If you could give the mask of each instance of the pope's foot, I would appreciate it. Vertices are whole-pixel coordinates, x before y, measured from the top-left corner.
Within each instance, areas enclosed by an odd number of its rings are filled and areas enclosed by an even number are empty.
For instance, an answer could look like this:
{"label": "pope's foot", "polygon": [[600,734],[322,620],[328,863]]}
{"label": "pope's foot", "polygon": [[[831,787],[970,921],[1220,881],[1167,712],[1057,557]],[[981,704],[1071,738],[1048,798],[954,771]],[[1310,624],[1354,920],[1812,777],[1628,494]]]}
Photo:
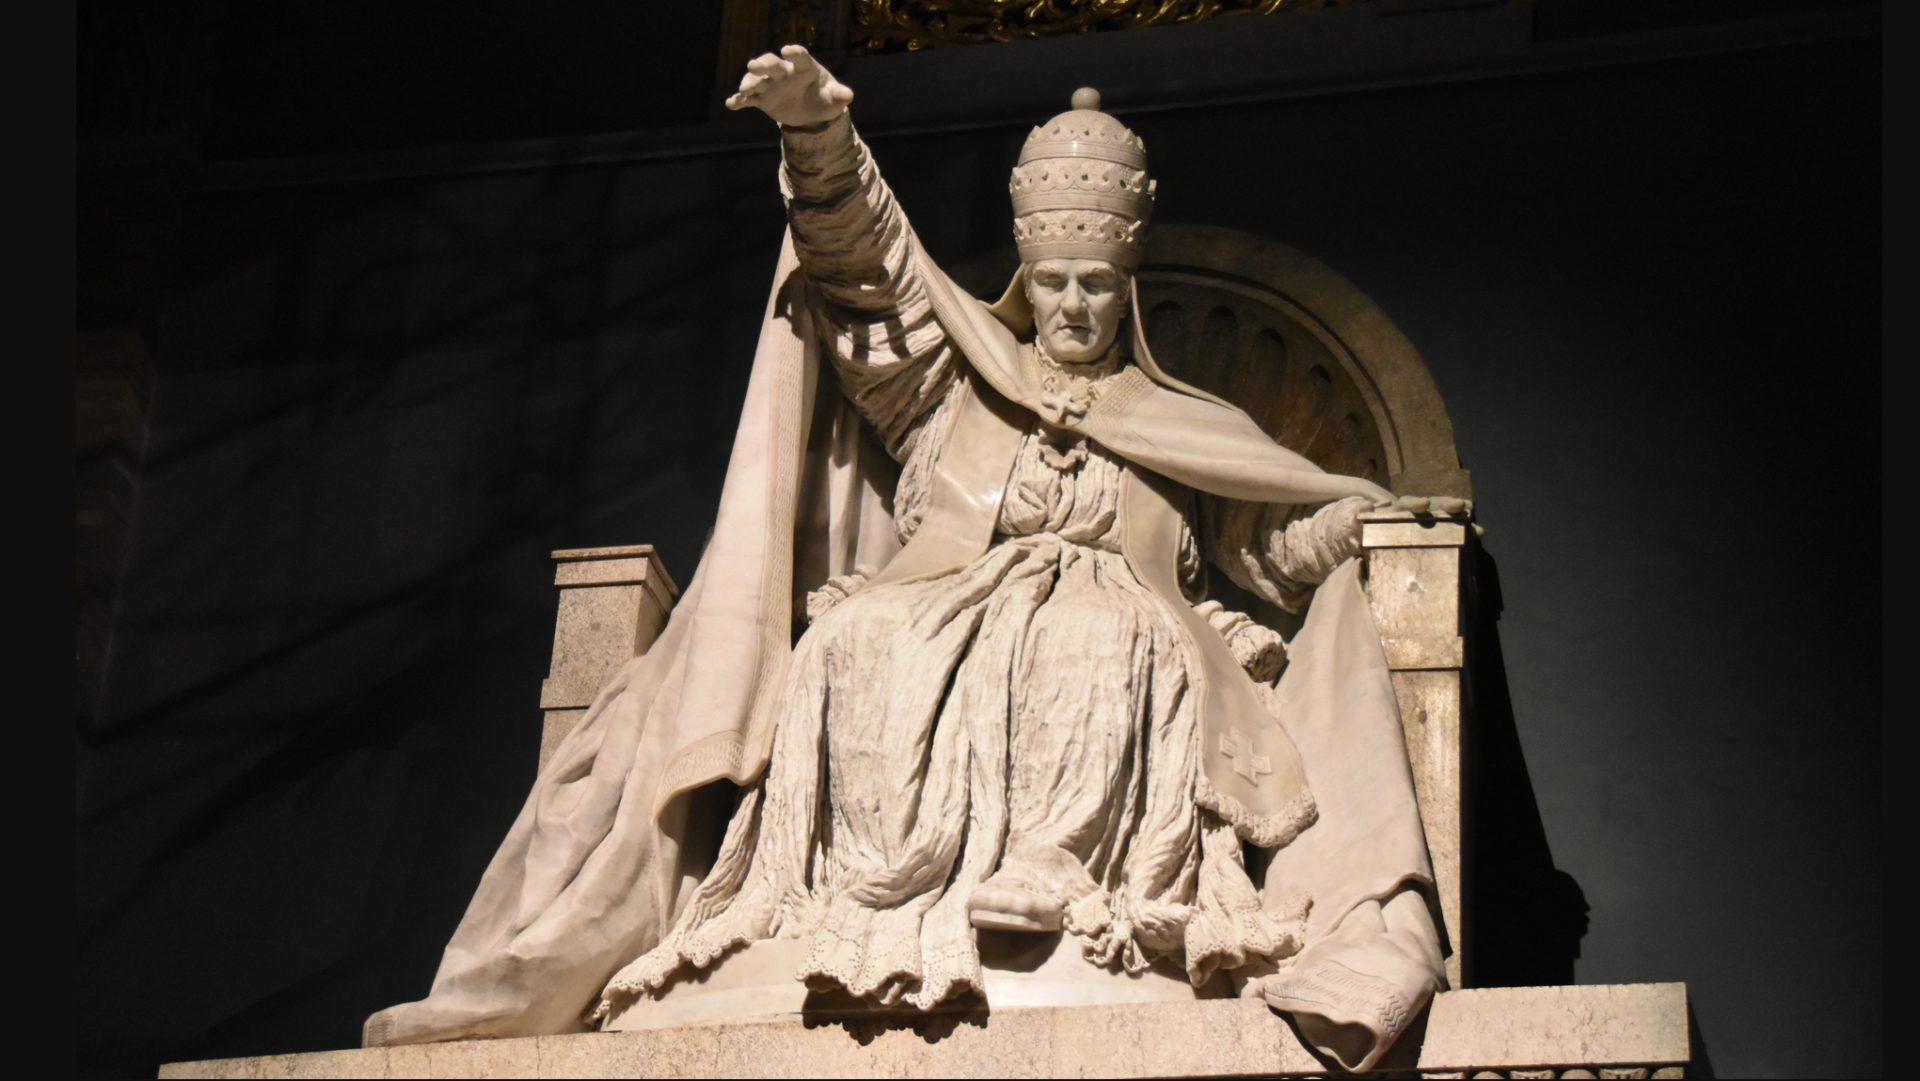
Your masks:
{"label": "pope's foot", "polygon": [[969,920],[975,928],[994,930],[1042,933],[1060,931],[1066,906],[1061,900],[1024,885],[990,880],[975,888],[968,901]]}

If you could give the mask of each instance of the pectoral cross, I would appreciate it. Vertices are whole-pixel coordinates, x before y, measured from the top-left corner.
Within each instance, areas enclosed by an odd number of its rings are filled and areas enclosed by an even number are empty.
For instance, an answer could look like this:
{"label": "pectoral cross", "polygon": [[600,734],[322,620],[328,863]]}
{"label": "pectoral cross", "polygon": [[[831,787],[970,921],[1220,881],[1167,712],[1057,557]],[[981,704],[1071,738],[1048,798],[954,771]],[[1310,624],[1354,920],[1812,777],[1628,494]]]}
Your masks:
{"label": "pectoral cross", "polygon": [[1234,771],[1250,782],[1257,782],[1259,775],[1273,773],[1271,761],[1267,756],[1254,754],[1252,742],[1244,737],[1238,729],[1231,729],[1220,736],[1220,753],[1232,758]]}

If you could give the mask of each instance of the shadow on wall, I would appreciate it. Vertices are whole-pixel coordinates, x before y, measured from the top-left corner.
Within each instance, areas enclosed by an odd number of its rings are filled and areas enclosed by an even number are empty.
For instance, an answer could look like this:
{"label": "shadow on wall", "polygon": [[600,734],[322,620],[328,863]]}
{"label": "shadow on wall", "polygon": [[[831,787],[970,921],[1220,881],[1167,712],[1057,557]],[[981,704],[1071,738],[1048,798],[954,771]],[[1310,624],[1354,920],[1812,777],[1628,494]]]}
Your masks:
{"label": "shadow on wall", "polygon": [[1554,865],[1516,725],[1498,627],[1503,606],[1496,560],[1482,548],[1476,547],[1466,680],[1474,720],[1466,760],[1475,773],[1473,807],[1465,841],[1472,867],[1463,907],[1470,924],[1467,980],[1471,986],[1489,987],[1564,985],[1574,983],[1574,964],[1588,928],[1589,905],[1577,880]]}
{"label": "shadow on wall", "polygon": [[1689,1001],[1688,1010],[1688,1022],[1691,1057],[1687,1069],[1688,1076],[1693,1078],[1708,1079],[1718,1077],[1700,1029],[1697,1015]]}

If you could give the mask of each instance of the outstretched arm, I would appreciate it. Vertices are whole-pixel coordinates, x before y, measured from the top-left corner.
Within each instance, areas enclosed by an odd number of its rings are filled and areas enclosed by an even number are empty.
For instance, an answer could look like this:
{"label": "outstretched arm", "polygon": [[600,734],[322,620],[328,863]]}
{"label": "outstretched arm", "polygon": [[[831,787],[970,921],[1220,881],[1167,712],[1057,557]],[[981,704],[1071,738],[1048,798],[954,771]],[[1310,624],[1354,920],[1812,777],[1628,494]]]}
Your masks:
{"label": "outstretched arm", "polygon": [[797,257],[820,296],[826,343],[851,399],[877,428],[894,456],[905,458],[919,424],[951,384],[954,370],[951,344],[933,314],[913,260],[911,229],[846,113],[854,93],[824,69],[799,45],[751,60],[739,91],[726,100],[730,109],[757,107],[781,124],[783,159],[782,179]]}
{"label": "outstretched arm", "polygon": [[1342,563],[1360,553],[1360,516],[1371,509],[1396,509],[1447,514],[1464,513],[1469,507],[1464,500],[1442,497],[1401,496],[1380,505],[1359,496],[1311,507],[1212,499],[1206,509],[1208,555],[1236,584],[1290,612],[1299,612],[1315,588]]}

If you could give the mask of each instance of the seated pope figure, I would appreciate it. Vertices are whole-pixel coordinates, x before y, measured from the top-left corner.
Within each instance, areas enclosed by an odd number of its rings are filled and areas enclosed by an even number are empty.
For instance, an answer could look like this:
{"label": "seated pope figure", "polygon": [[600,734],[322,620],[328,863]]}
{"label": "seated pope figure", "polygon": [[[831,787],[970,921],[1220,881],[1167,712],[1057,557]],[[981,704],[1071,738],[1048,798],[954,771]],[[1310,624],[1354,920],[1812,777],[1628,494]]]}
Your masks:
{"label": "seated pope figure", "polygon": [[[575,1031],[671,992],[677,979],[764,939],[798,944],[796,980],[886,1006],[928,1009],[983,993],[982,932],[1071,935],[1087,965],[1133,974],[1170,963],[1200,988],[1222,973],[1296,1017],[1305,1036],[1347,1069],[1368,1069],[1441,983],[1441,947],[1425,894],[1432,879],[1381,647],[1360,589],[1358,516],[1396,497],[1367,480],[1329,474],[1271,441],[1243,412],[1164,373],[1146,348],[1134,286],[1153,197],[1143,145],[1087,92],[1028,138],[1011,181],[1020,271],[992,306],[964,294],[926,256],[847,116],[852,93],[796,46],[754,60],[730,107],[758,107],[780,124],[789,228],[713,540],[659,643],[620,671],[545,769],[450,944],[428,999],[382,1010],[367,1023],[368,1044]],[[1246,590],[1306,617],[1292,641],[1203,599],[1209,561]]]}

